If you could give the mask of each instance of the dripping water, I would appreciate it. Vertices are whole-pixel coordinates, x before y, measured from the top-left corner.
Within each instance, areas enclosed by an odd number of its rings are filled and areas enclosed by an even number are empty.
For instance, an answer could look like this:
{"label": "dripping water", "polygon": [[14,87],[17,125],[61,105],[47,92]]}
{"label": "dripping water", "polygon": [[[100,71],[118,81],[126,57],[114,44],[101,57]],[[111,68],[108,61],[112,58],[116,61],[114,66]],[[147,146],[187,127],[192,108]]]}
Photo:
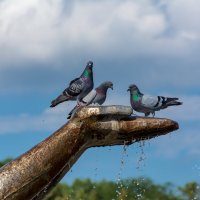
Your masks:
{"label": "dripping water", "polygon": [[120,167],[117,177],[116,185],[117,183],[116,195],[117,199],[121,194],[121,191],[123,187],[123,183],[121,179],[122,177],[122,172],[124,168],[125,162],[125,157],[128,156],[127,153],[127,146],[125,142],[124,143],[122,153],[122,154],[120,162]]}
{"label": "dripping water", "polygon": [[[98,156],[95,157],[95,161],[96,167],[94,169],[94,180],[92,188],[94,191],[96,188],[97,184],[98,170],[99,163],[98,162]],[[96,179],[96,183],[95,181]]]}
{"label": "dripping water", "polygon": [[[97,166],[94,170],[95,171],[94,174],[95,178],[93,179],[97,180],[98,170]],[[93,189],[96,189],[96,183],[94,181],[93,185]]]}
{"label": "dripping water", "polygon": [[143,178],[137,178],[134,182],[136,186],[136,190],[137,194],[135,195],[135,199],[138,200],[139,200],[143,199],[143,195],[144,195],[146,191],[144,187],[143,186],[143,182],[146,180]]}
{"label": "dripping water", "polygon": [[146,155],[145,154],[144,149],[145,145],[145,141],[143,140],[141,141],[139,141],[139,148],[140,152],[139,153],[137,152],[135,153],[139,154],[139,158],[137,160],[137,164],[136,169],[142,171],[142,170],[145,166]]}
{"label": "dripping water", "polygon": [[111,146],[108,147],[109,152],[111,152]]}
{"label": "dripping water", "polygon": [[[138,159],[137,157],[136,163],[137,161],[136,165],[136,169],[141,172],[142,172],[145,166],[146,166],[145,164],[146,156],[144,148],[145,148],[145,140],[142,140],[138,142],[138,147],[136,152]],[[135,197],[136,200],[140,200],[143,199],[143,196],[146,191],[145,190],[142,186],[143,186],[143,183],[145,179],[143,178],[139,178],[135,180],[136,189],[137,193]],[[150,148],[150,143],[148,139],[148,145]]]}

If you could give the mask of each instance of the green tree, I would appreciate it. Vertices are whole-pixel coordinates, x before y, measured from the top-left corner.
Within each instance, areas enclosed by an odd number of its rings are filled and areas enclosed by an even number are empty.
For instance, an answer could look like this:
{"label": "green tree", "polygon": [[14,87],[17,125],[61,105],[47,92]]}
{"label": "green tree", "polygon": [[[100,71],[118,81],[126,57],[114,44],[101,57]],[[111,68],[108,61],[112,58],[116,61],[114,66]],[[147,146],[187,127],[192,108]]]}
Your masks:
{"label": "green tree", "polygon": [[11,158],[7,158],[1,161],[0,162],[0,167],[1,167],[6,164],[12,160]]}
{"label": "green tree", "polygon": [[98,199],[105,200],[110,199],[114,199],[116,196],[117,184],[111,181],[106,181],[104,180],[96,183],[96,187],[95,191],[96,190],[98,195]]}
{"label": "green tree", "polygon": [[182,195],[182,199],[187,200],[195,200],[199,199],[200,195],[200,185],[198,183],[194,182],[188,182],[190,183],[186,183],[183,187],[179,187],[180,192],[181,190]]}
{"label": "green tree", "polygon": [[151,179],[140,177],[142,178],[132,179],[128,179],[124,180],[122,184],[127,191],[127,200],[131,199],[132,200],[138,199],[145,200],[181,200],[174,194],[175,188],[172,184],[159,185],[154,183],[153,182]]}
{"label": "green tree", "polygon": [[[118,200],[190,200],[194,199],[195,195],[199,195],[198,190],[198,184],[190,183],[187,184],[183,187],[179,189],[170,183],[162,184],[155,184],[151,179],[145,178],[138,178],[136,179],[127,179],[123,180],[118,184],[112,181],[105,181],[105,180],[97,182],[93,182],[89,179],[82,180],[78,179],[75,180],[72,185],[69,186],[65,184],[58,184],[48,195],[45,200],[113,200],[111,199]],[[181,191],[182,196],[178,196],[178,191]]]}
{"label": "green tree", "polygon": [[61,183],[59,183],[46,197],[45,200],[67,200],[71,198],[67,195],[70,193],[70,188],[67,184]]}

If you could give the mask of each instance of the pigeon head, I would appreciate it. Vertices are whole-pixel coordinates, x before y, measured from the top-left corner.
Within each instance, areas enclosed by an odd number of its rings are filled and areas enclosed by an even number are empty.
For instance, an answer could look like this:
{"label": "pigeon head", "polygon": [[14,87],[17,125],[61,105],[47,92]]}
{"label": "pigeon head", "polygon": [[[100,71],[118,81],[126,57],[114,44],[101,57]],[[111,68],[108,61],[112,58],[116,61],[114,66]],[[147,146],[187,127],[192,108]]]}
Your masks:
{"label": "pigeon head", "polygon": [[90,60],[87,64],[85,69],[82,75],[82,76],[87,77],[91,77],[92,75],[93,62],[91,61]]}
{"label": "pigeon head", "polygon": [[113,83],[110,81],[106,81],[105,83],[104,81],[104,86],[107,88],[111,88],[113,91]]}
{"label": "pigeon head", "polygon": [[140,92],[138,88],[135,84],[131,84],[128,89],[127,91],[128,91],[132,92],[137,91],[139,94]]}
{"label": "pigeon head", "polygon": [[96,88],[98,91],[103,91],[101,92],[106,93],[109,88],[111,88],[113,91],[113,83],[110,81],[106,81],[102,83]]}
{"label": "pigeon head", "polygon": [[109,88],[111,88],[113,91],[113,83],[110,81],[106,81],[102,83],[99,87],[100,88],[106,90]]}
{"label": "pigeon head", "polygon": [[86,66],[86,68],[92,70],[93,66],[93,62],[91,61],[89,61]]}

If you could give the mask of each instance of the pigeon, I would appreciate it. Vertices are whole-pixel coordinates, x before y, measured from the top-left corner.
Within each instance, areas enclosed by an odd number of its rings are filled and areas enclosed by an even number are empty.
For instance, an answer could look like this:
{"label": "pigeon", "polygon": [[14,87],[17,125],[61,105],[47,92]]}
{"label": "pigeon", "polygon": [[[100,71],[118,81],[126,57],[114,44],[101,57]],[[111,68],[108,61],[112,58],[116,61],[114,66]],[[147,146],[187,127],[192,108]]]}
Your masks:
{"label": "pigeon", "polygon": [[176,101],[179,99],[177,98],[166,97],[160,96],[154,96],[142,94],[136,85],[132,84],[133,85],[130,85],[127,91],[130,91],[130,102],[132,107],[135,111],[144,113],[146,117],[147,115],[148,117],[151,113],[152,114],[154,118],[155,115],[155,111],[159,111],[159,110],[167,108],[169,106],[182,105],[182,102]]}
{"label": "pigeon", "polygon": [[76,101],[81,102],[84,97],[93,89],[93,72],[92,70],[93,66],[93,62],[91,61],[89,61],[86,66],[83,72],[80,77],[75,79],[71,81],[68,87],[64,90],[62,94],[58,96],[55,100],[52,101],[50,107],[54,107],[59,104],[65,101],[69,101],[69,100],[73,101],[78,100]]}
{"label": "pigeon", "polygon": [[81,104],[75,106],[68,115],[68,119],[70,119],[72,115],[76,112],[79,107],[86,106],[91,104],[96,105],[101,105],[105,102],[107,94],[108,87],[109,89],[110,87],[113,91],[113,83],[109,81],[106,81],[101,84],[96,88],[91,91],[88,95],[83,98]]}

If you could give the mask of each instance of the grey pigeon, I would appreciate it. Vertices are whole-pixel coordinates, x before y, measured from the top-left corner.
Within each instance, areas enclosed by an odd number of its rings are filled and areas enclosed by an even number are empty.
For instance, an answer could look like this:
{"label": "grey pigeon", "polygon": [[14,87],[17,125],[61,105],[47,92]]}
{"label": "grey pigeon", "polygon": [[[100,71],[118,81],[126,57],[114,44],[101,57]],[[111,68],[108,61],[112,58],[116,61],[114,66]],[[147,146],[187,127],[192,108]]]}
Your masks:
{"label": "grey pigeon", "polygon": [[97,105],[101,105],[105,102],[107,94],[108,87],[109,88],[113,89],[113,83],[109,81],[106,81],[101,84],[96,88],[91,91],[88,95],[83,98],[81,104],[75,106],[68,115],[68,119],[70,119],[72,115],[76,112],[79,107],[86,106],[92,104]]}
{"label": "grey pigeon", "polygon": [[135,111],[144,113],[146,117],[147,116],[151,114],[150,113],[154,116],[153,117],[155,116],[155,111],[159,111],[160,109],[164,109],[168,107],[169,106],[182,105],[182,102],[176,101],[179,99],[177,98],[166,97],[160,96],[154,96],[142,94],[136,85],[132,84],[133,85],[130,85],[128,90],[126,91],[130,91],[130,102],[132,107]]}
{"label": "grey pigeon", "polygon": [[64,90],[62,94],[57,97],[56,99],[51,102],[51,106],[49,107],[54,107],[59,104],[65,101],[72,100],[76,100],[79,102],[81,102],[84,97],[93,89],[93,72],[92,70],[93,66],[93,62],[91,61],[89,61],[86,66],[83,72],[80,77],[75,79],[71,81],[68,87]]}

